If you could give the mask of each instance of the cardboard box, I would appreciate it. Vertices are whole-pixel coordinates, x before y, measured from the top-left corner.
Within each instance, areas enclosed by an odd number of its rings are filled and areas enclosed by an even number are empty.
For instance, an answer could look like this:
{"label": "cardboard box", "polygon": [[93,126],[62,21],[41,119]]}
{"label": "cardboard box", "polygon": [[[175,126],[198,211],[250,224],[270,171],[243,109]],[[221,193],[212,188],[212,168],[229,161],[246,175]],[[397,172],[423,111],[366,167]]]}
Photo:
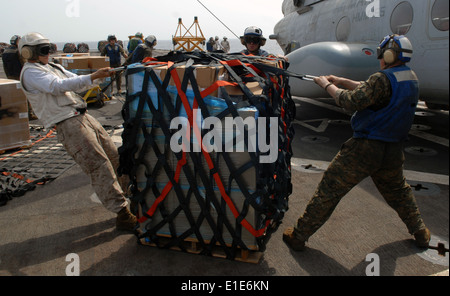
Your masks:
{"label": "cardboard box", "polygon": [[[249,82],[245,84],[254,95],[262,95],[263,91],[258,82]],[[228,95],[233,96],[243,96],[244,94],[239,86],[225,86],[226,92],[227,90]]]}
{"label": "cardboard box", "polygon": [[88,65],[90,69],[94,69],[96,70],[107,67],[110,67],[110,61],[109,57],[103,56],[89,56],[88,59]]}
{"label": "cardboard box", "polygon": [[89,69],[89,57],[85,56],[87,57],[55,57],[54,56],[53,61],[58,63],[62,65],[65,69],[69,70],[78,69]]}
{"label": "cardboard box", "polygon": [[[196,78],[197,83],[201,91],[202,90],[210,86],[224,73],[225,69],[224,67],[220,65],[216,67],[209,66],[203,65],[195,65],[194,75]],[[181,83],[184,77],[186,66],[180,66],[176,68],[176,69]],[[160,70],[160,77],[163,81],[167,73],[168,67],[159,67],[154,70]],[[175,85],[172,77],[169,83],[171,85]]]}
{"label": "cardboard box", "polygon": [[28,103],[25,95],[21,89],[19,81],[4,79],[0,79],[0,150],[6,150],[31,145],[28,118]]}

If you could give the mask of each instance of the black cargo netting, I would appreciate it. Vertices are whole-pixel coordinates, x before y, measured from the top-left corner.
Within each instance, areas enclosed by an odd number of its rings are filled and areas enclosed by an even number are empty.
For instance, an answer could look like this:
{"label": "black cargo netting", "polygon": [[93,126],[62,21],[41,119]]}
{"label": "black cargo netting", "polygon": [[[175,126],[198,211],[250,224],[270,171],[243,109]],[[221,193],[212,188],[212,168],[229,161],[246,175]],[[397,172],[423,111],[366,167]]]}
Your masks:
{"label": "black cargo netting", "polygon": [[[178,247],[184,250],[184,242],[188,239],[198,241],[202,254],[211,255],[212,249],[219,247],[224,251],[228,259],[234,259],[238,249],[263,251],[270,236],[279,226],[288,207],[288,198],[292,191],[290,162],[292,154],[291,144],[294,133],[292,122],[295,117],[295,106],[291,98],[289,88],[289,77],[280,69],[259,61],[255,58],[238,55],[174,52],[146,65],[130,66],[127,71],[127,99],[122,112],[124,120],[123,146],[119,148],[120,158],[119,173],[129,175],[132,188],[132,211],[138,215],[140,231],[138,237],[140,242],[151,242],[162,248]],[[227,118],[252,117],[256,119],[275,117],[278,122],[278,148],[276,161],[272,163],[261,163],[260,156],[268,155],[252,147],[250,141],[245,141],[245,152],[206,152],[205,149],[173,152],[170,145],[171,138],[181,129],[170,129],[171,120],[179,116],[185,117],[192,145],[211,131],[211,129],[194,130],[195,122],[200,116],[202,120],[213,116],[223,121]],[[196,77],[196,68],[204,65],[219,73],[219,69],[225,70],[229,82],[219,81],[209,88],[199,88]],[[248,87],[248,83],[256,84],[263,93],[255,95]],[[242,91],[240,95],[229,94],[226,85]],[[285,68],[285,61],[273,60]],[[270,129],[270,121],[266,119],[266,130]],[[244,139],[250,138],[247,126]],[[222,146],[220,151],[227,151],[223,140]],[[270,143],[270,134],[267,133],[266,143]],[[165,76],[161,74],[161,68],[166,69]],[[179,76],[177,69],[184,69]],[[201,115],[193,113],[196,108]],[[234,137],[238,136],[232,131]]]}

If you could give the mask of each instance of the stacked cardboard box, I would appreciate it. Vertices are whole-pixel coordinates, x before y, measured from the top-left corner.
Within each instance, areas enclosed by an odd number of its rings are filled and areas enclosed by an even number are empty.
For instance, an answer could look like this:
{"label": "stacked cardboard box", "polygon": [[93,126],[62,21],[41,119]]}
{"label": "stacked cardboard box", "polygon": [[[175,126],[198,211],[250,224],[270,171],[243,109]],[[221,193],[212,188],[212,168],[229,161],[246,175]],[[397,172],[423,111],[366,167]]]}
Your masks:
{"label": "stacked cardboard box", "polygon": [[96,70],[110,66],[109,59],[108,57],[100,56],[81,55],[79,56],[66,56],[53,57],[53,61],[58,63],[62,65],[65,69],[70,70],[86,70],[84,69]]}
{"label": "stacked cardboard box", "polygon": [[31,145],[28,118],[28,106],[26,97],[21,89],[19,81],[4,79],[0,79],[0,150],[6,150]]}
{"label": "stacked cardboard box", "polygon": [[88,59],[88,67],[93,70],[96,70],[107,67],[110,67],[110,62],[109,57],[101,56],[89,56]]}

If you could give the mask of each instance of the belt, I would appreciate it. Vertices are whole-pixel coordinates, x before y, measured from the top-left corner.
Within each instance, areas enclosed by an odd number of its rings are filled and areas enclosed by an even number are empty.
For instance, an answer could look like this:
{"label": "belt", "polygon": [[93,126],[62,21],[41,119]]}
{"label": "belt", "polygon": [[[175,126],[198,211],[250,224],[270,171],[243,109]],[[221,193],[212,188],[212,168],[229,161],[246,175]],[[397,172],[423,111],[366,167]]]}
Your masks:
{"label": "belt", "polygon": [[81,114],[85,114],[87,110],[87,108],[78,108],[75,110]]}

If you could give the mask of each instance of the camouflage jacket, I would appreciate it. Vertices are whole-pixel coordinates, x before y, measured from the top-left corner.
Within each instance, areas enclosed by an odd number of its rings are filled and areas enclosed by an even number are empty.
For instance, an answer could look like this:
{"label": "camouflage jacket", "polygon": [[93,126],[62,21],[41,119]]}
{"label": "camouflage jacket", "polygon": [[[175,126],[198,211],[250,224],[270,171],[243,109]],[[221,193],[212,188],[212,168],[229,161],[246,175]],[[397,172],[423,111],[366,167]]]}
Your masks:
{"label": "camouflage jacket", "polygon": [[387,76],[380,72],[377,72],[369,77],[367,81],[363,82],[353,90],[348,90],[338,89],[337,94],[336,103],[341,107],[349,111],[354,112],[363,110],[367,108],[371,108],[375,110],[378,110],[388,105],[392,94],[391,85]]}

